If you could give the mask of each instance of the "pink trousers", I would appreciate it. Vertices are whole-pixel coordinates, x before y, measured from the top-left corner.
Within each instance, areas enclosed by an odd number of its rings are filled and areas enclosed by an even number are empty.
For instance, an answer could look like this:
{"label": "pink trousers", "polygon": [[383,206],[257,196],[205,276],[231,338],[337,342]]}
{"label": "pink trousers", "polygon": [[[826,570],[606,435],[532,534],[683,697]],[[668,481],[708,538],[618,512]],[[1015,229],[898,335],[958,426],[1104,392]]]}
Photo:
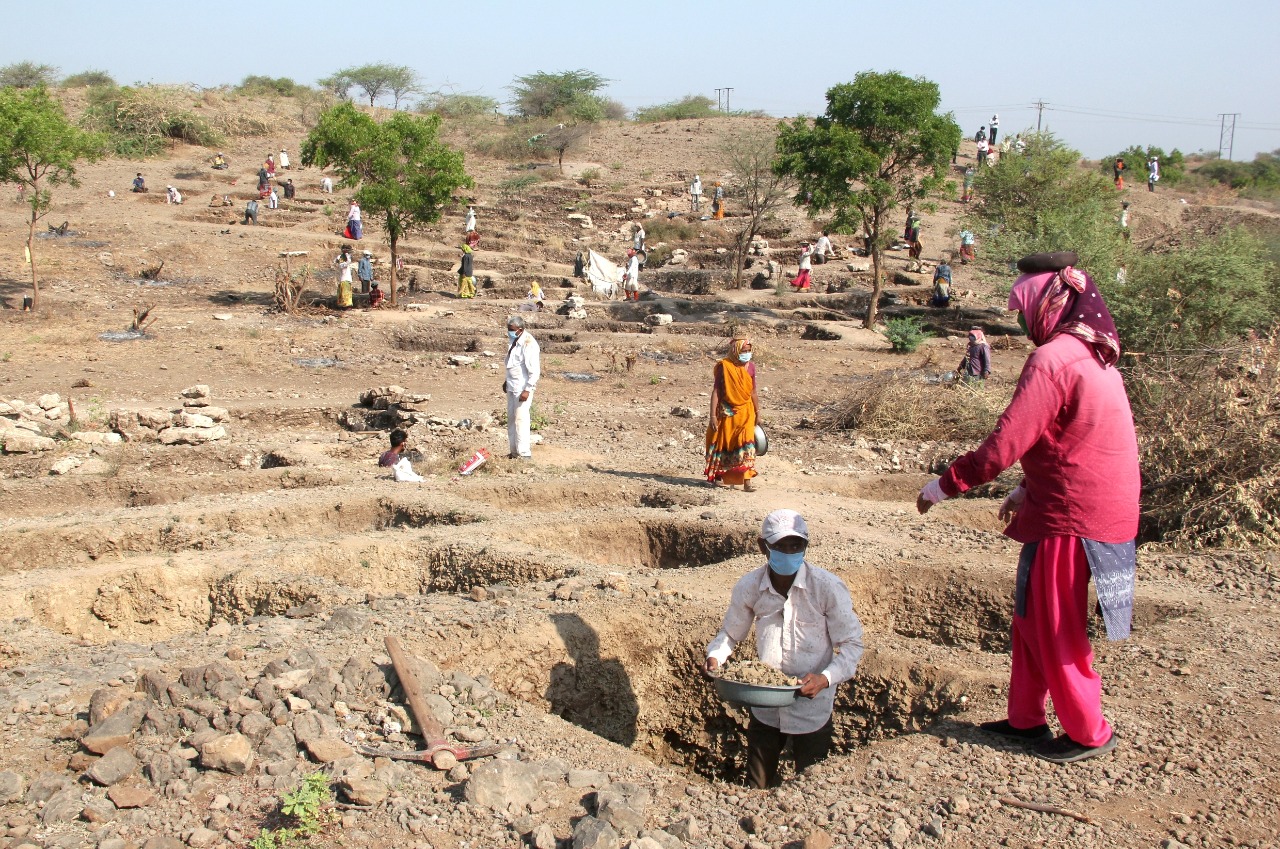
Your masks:
{"label": "pink trousers", "polygon": [[1076,537],[1050,537],[1039,543],[1026,590],[1026,617],[1013,616],[1012,632],[1012,664],[1008,705],[1008,720],[1015,728],[1029,728],[1046,723],[1046,696],[1052,698],[1054,709],[1064,732],[1076,743],[1092,747],[1107,743],[1113,731],[1103,716],[1101,706],[1101,679],[1092,667],[1093,653],[1087,633],[1089,566],[1082,542]]}

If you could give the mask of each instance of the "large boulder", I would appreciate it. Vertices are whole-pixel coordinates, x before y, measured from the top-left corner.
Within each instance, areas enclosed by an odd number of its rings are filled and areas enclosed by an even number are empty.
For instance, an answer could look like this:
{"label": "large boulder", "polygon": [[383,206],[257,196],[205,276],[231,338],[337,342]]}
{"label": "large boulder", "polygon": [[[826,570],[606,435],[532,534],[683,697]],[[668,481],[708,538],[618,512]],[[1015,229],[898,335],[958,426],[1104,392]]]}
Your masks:
{"label": "large boulder", "polygon": [[51,438],[35,434],[19,429],[0,432],[0,439],[3,443],[4,452],[8,454],[27,453],[38,453],[54,449],[57,443]]}

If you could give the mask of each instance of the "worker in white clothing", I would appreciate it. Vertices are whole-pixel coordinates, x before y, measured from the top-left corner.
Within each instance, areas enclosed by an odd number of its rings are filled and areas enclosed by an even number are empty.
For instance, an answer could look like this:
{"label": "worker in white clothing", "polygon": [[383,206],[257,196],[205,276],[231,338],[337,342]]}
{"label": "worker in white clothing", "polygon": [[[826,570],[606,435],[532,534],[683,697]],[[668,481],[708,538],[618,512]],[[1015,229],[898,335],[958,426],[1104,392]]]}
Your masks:
{"label": "worker in white clothing", "polygon": [[540,350],[538,342],[525,329],[525,323],[521,317],[513,315],[507,320],[507,333],[509,344],[506,360],[506,375],[504,385],[507,401],[507,426],[509,446],[509,459],[531,460],[530,413],[534,392],[540,376]]}
{"label": "worker in white clothing", "polygon": [[761,789],[779,786],[778,762],[788,739],[792,743],[797,773],[827,757],[832,742],[834,697],[837,686],[853,677],[863,652],[862,626],[852,607],[849,591],[839,576],[807,563],[809,532],[805,519],[793,510],[779,509],[765,517],[757,543],[768,562],[748,573],[736,583],[720,630],[707,649],[703,672],[713,676],[754,626],[758,657],[766,665],[800,680],[799,699],[789,706],[772,708],[753,707],[747,732],[749,785]]}

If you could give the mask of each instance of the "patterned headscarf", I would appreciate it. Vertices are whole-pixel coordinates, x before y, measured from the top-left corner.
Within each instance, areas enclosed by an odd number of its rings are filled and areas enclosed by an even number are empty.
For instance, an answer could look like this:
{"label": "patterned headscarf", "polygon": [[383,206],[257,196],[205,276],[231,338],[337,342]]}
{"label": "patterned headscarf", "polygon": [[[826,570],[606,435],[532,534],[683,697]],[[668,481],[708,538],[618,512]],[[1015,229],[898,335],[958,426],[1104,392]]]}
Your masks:
{"label": "patterned headscarf", "polygon": [[983,330],[975,327],[969,331],[968,335],[970,342],[981,345],[986,345],[987,343]]}
{"label": "patterned headscarf", "polygon": [[1029,338],[1039,347],[1060,334],[1065,333],[1078,337],[1091,347],[1105,366],[1115,365],[1119,358],[1120,346],[1114,321],[1099,291],[1089,275],[1069,265],[1063,270],[1024,274],[1015,282],[1009,297],[1009,309],[1022,312],[1027,325]]}
{"label": "patterned headscarf", "polygon": [[743,351],[744,347],[750,342],[749,338],[738,336],[732,339],[729,346],[728,355],[728,359],[737,362],[739,356]]}

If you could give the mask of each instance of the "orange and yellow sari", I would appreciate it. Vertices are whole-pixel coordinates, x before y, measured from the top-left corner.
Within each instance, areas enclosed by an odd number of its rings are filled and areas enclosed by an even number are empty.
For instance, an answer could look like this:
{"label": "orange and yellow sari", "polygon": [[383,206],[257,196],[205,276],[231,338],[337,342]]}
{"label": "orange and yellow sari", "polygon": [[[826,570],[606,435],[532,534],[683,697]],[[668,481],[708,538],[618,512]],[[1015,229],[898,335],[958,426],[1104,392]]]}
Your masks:
{"label": "orange and yellow sari", "polygon": [[756,423],[756,412],[753,401],[754,378],[748,368],[735,359],[742,346],[734,344],[729,356],[716,364],[716,376],[720,385],[720,406],[715,427],[708,427],[706,434],[706,467],[704,473],[708,481],[720,481],[727,485],[739,485],[756,476],[755,465],[756,448],[754,438]]}

